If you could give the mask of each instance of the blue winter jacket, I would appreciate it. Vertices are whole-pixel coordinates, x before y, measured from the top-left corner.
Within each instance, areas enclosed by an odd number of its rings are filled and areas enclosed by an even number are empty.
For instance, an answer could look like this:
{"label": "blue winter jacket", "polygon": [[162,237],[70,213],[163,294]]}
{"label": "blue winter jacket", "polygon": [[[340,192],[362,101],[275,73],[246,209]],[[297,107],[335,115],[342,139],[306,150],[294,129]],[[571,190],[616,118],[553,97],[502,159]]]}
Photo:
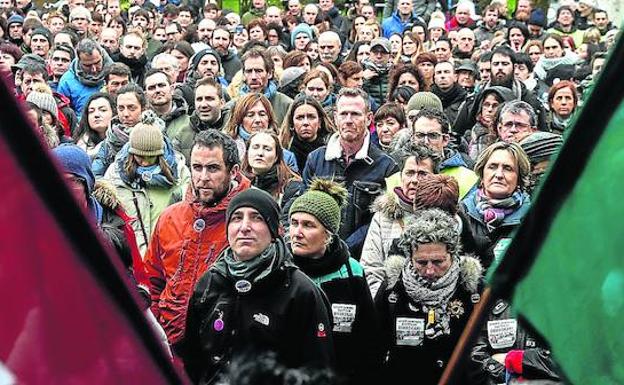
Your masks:
{"label": "blue winter jacket", "polygon": [[75,73],[72,65],[68,71],[61,77],[58,84],[57,91],[70,99],[72,107],[76,113],[78,119],[80,119],[84,106],[91,95],[99,91],[104,86],[104,82],[102,79],[101,83],[94,87],[87,86],[80,82]]}

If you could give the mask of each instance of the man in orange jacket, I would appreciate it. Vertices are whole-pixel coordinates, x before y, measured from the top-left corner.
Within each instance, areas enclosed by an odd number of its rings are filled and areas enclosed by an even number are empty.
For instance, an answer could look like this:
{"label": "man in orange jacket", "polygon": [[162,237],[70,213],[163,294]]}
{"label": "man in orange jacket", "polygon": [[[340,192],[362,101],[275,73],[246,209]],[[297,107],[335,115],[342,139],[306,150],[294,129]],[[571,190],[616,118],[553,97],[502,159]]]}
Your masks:
{"label": "man in orange jacket", "polygon": [[150,293],[152,301],[152,311],[164,329],[174,350],[184,335],[188,303],[196,282],[213,264],[221,252],[227,245],[225,213],[229,202],[238,193],[250,187],[250,182],[241,174],[236,143],[228,136],[215,130],[205,130],[196,135],[190,156],[191,176],[191,183],[183,201],[170,206],[161,213],[145,256],[145,264],[150,284]]}

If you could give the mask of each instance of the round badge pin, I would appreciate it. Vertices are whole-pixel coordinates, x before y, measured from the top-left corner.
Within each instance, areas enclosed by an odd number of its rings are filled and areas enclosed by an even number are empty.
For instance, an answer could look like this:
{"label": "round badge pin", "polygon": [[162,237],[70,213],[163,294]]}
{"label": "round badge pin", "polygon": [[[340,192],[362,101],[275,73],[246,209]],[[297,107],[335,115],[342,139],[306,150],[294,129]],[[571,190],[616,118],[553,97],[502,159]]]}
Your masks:
{"label": "round badge pin", "polygon": [[147,171],[142,173],[142,177],[143,181],[148,182],[152,180],[152,173]]}
{"label": "round badge pin", "polygon": [[236,290],[240,293],[245,293],[250,291],[252,286],[252,285],[249,281],[245,280],[240,280],[236,282],[235,285]]}
{"label": "round badge pin", "polygon": [[213,322],[213,326],[214,330],[219,332],[223,330],[224,328],[224,323],[222,319],[220,317]]}
{"label": "round badge pin", "polygon": [[193,225],[193,229],[197,232],[200,232],[204,230],[206,225],[205,226],[205,221],[201,218],[200,218],[196,220]]}

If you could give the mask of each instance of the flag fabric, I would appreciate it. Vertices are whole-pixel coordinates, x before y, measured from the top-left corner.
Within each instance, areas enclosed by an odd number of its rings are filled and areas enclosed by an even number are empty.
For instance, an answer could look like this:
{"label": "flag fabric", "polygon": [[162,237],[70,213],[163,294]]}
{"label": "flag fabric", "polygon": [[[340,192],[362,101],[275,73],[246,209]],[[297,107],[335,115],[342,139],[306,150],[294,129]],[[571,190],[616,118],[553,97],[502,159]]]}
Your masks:
{"label": "flag fabric", "polygon": [[100,241],[93,227],[73,200],[72,195],[63,182],[51,158],[32,128],[26,123],[14,98],[4,84],[0,82],[0,163],[0,292],[2,296],[0,338],[0,381],[19,384],[107,385],[118,384],[178,384],[186,382],[179,378],[169,359],[155,338],[136,302],[136,294],[123,275],[121,264]]}
{"label": "flag fabric", "polygon": [[590,97],[575,122],[530,211],[513,239],[492,279],[492,286],[496,294],[512,299],[513,307],[540,334],[549,342],[554,356],[563,369],[566,378],[573,384],[607,385],[624,384],[624,334],[621,329],[624,318],[624,103],[624,84],[621,80],[621,70],[624,64],[624,50],[620,39]]}

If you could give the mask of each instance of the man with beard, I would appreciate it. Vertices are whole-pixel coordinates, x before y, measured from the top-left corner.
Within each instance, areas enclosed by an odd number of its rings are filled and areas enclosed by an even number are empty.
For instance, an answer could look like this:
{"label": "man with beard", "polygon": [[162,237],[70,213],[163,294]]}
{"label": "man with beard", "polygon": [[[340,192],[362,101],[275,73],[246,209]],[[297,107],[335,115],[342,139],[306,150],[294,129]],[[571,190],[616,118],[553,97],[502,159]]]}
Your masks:
{"label": "man with beard", "polygon": [[144,80],[145,74],[148,68],[148,61],[145,54],[146,42],[142,35],[136,32],[129,32],[121,38],[118,55],[112,55],[113,61],[125,64],[130,68],[132,76],[132,82],[138,84],[142,84]]}
{"label": "man with beard", "polygon": [[188,135],[189,118],[188,111],[188,106],[185,100],[181,97],[174,94],[174,86],[168,77],[163,71],[152,69],[146,73],[144,87],[147,98],[152,108],[156,113],[165,123],[165,134],[170,139],[175,150],[179,151],[184,155],[188,162],[193,141],[193,137]]}
{"label": "man with beard", "polygon": [[483,42],[492,40],[496,32],[500,31],[505,29],[505,22],[499,19],[499,8],[495,5],[488,5],[484,10],[482,14],[482,19],[477,23],[477,27],[474,31],[476,40],[476,44],[479,45]]}
{"label": "man with beard", "polygon": [[227,81],[231,82],[234,76],[242,67],[241,61],[240,60],[234,49],[230,49],[231,41],[231,36],[227,28],[221,26],[216,28],[213,32],[210,45],[220,55],[221,61],[224,71],[224,76]]}
{"label": "man with beard", "polygon": [[174,352],[180,353],[179,348],[185,333],[187,307],[197,280],[214,264],[222,250],[227,246],[225,219],[227,206],[234,196],[250,187],[250,182],[240,172],[237,146],[230,137],[216,130],[205,130],[196,135],[190,156],[191,182],[183,201],[170,206],[161,213],[144,259],[147,274],[149,278],[153,313],[164,328]]}
{"label": "man with beard", "polygon": [[515,55],[511,48],[504,46],[500,46],[492,51],[491,62],[491,77],[490,82],[480,85],[480,91],[468,96],[465,102],[460,107],[453,129],[456,135],[461,136],[467,129],[471,129],[475,124],[479,106],[474,100],[478,100],[480,92],[491,86],[502,86],[510,89],[514,96],[515,100],[521,100],[526,102],[532,106],[537,115],[538,129],[543,131],[547,131],[547,125],[545,119],[545,113],[542,105],[532,92],[528,90],[520,80],[514,79],[514,73]]}
{"label": "man with beard", "polygon": [[197,26],[197,33],[198,41],[210,45],[213,32],[216,28],[216,24],[214,20],[205,18],[200,21]]}
{"label": "man with beard", "polygon": [[450,121],[454,121],[457,116],[459,108],[466,98],[466,91],[457,82],[457,76],[453,64],[447,61],[443,62],[438,62],[434,69],[434,84],[431,90],[435,95],[439,97],[442,102],[444,113]]}
{"label": "man with beard", "polygon": [[211,77],[216,79],[222,86],[227,86],[227,82],[222,75],[220,56],[216,51],[210,48],[207,48],[198,52],[193,56],[188,68],[186,83],[193,89],[196,81],[205,77]]}
{"label": "man with beard", "polygon": [[324,63],[328,63],[332,64],[338,68],[343,61],[341,55],[342,48],[342,44],[339,36],[336,32],[330,31],[325,32],[321,33],[318,39],[319,55],[320,61]]}
{"label": "man with beard", "polygon": [[516,10],[514,13],[513,18],[514,20],[525,23],[527,22],[531,14],[533,8],[530,0],[518,0]]}

